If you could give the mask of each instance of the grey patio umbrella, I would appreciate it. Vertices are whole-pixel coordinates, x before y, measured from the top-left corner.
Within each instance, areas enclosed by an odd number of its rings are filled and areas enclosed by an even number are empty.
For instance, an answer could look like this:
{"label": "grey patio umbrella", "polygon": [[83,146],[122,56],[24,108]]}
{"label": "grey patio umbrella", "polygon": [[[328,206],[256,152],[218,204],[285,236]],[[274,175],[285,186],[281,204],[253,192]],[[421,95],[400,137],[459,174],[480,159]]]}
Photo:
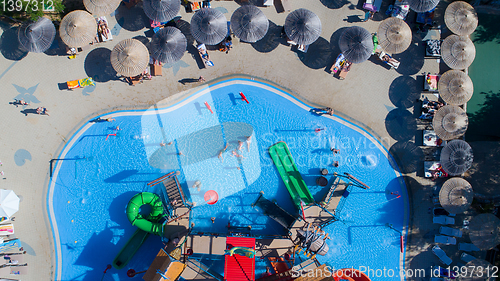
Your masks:
{"label": "grey patio umbrella", "polygon": [[88,11],[95,16],[105,16],[110,14],[118,8],[121,2],[121,0],[83,0],[83,3]]}
{"label": "grey patio umbrella", "polygon": [[136,76],[140,74],[145,70],[149,63],[149,53],[147,47],[142,43],[138,40],[134,39],[126,39],[119,42],[113,49],[110,57],[111,63],[113,67],[117,73],[124,76],[131,77]]}
{"label": "grey patio umbrella", "polygon": [[485,260],[476,258],[465,265],[464,270],[460,272],[458,280],[463,281],[491,281],[496,279],[492,273],[495,269],[492,264]]}
{"label": "grey patio umbrella", "polygon": [[286,17],[284,26],[285,32],[288,38],[293,41],[300,45],[309,45],[316,41],[319,37],[321,33],[322,27],[321,22],[318,16],[312,12],[306,9],[301,8],[293,11]]}
{"label": "grey patio umbrella", "polygon": [[438,5],[439,1],[440,0],[408,0],[409,5],[412,10],[418,13],[424,13],[429,11],[433,9]]}
{"label": "grey patio umbrella", "polygon": [[97,34],[97,25],[96,21],[93,16],[89,13],[85,11],[80,10],[76,10],[67,14],[62,20],[60,24],[59,30],[60,36],[62,40],[67,46],[72,47],[79,47],[90,44],[93,41]]}
{"label": "grey patio umbrella", "polygon": [[464,69],[470,66],[474,60],[476,51],[473,42],[467,36],[449,35],[443,42],[441,48],[442,56],[443,60],[450,68],[455,69]]}
{"label": "grey patio umbrella", "polygon": [[339,46],[341,51],[346,58],[348,60],[353,63],[360,63],[366,61],[371,55],[374,49],[374,47],[371,33],[365,29],[357,26],[355,26],[346,28],[340,37],[339,42]]}
{"label": "grey patio umbrella", "polygon": [[181,4],[181,0],[143,0],[143,8],[146,15],[151,19],[155,21],[162,22],[167,22],[173,19],[178,13],[180,9]]}
{"label": "grey patio umbrella", "polygon": [[458,35],[464,36],[472,34],[477,27],[478,23],[478,18],[477,14],[475,10],[471,5],[466,2],[462,1],[457,1],[448,5],[445,12],[444,17],[445,23],[448,28],[454,33]]}
{"label": "grey patio umbrella", "polygon": [[458,177],[453,178],[449,179],[443,184],[441,189],[439,193],[439,201],[443,208],[450,213],[455,214],[460,214],[465,212],[470,206],[472,202],[473,198],[473,191],[471,185],[467,181],[463,179]]}
{"label": "grey patio umbrella", "polygon": [[484,213],[478,215],[471,220],[469,227],[469,236],[473,244],[482,250],[488,250],[494,247],[500,243],[500,219],[494,215],[490,213]]}
{"label": "grey patio umbrella", "polygon": [[33,22],[28,22],[22,25],[18,30],[18,39],[21,46],[27,51],[37,53],[41,53],[46,51],[51,46],[53,41],[55,37],[56,31],[54,24],[49,19],[44,17],[40,17],[37,21]]}
{"label": "grey patio umbrella", "polygon": [[473,94],[473,83],[470,77],[464,72],[460,70],[449,70],[443,74],[439,80],[438,85],[439,92],[440,96],[446,103],[454,105],[460,105],[464,104],[469,101]]}
{"label": "grey patio umbrella", "polygon": [[406,22],[396,17],[389,17],[383,21],[379,24],[378,33],[377,32],[379,44],[386,52],[394,54],[401,53],[407,49],[411,43],[412,39],[412,33],[410,28]]}
{"label": "grey patio umbrella", "polygon": [[219,43],[227,37],[228,33],[227,20],[223,14],[219,11],[214,9],[208,8],[204,8],[199,11],[195,13],[191,20],[191,33],[196,40],[200,43],[204,43],[210,45],[215,45]]}
{"label": "grey patio umbrella", "polygon": [[246,42],[252,43],[256,42],[261,39],[265,36],[268,30],[269,26],[269,20],[260,9],[255,6],[251,5],[244,5],[239,8],[232,14],[231,18],[231,22],[230,26],[235,36]]}
{"label": "grey patio umbrella", "polygon": [[168,26],[158,31],[160,32],[155,33],[151,41],[150,46],[151,57],[163,63],[173,63],[181,59],[185,51],[186,51],[187,43],[186,37],[184,35],[180,30],[174,27]]}
{"label": "grey patio umbrella", "polygon": [[471,166],[473,161],[473,155],[471,146],[466,142],[462,140],[452,140],[447,143],[447,145],[442,149],[440,157],[440,162],[443,168],[449,175],[453,176],[457,176],[462,174],[468,170]]}
{"label": "grey patio umbrella", "polygon": [[461,108],[457,106],[453,105],[447,105],[437,110],[433,118],[433,127],[435,132],[437,136],[444,140],[448,140],[455,139],[465,134],[468,126],[468,117],[465,111]]}

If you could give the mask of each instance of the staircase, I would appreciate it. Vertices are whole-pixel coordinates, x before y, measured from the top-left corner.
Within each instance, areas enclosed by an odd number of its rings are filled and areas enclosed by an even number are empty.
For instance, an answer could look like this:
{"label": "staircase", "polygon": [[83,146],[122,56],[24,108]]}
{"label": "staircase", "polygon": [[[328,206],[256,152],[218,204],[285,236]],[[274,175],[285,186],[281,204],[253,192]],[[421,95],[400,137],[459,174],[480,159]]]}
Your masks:
{"label": "staircase", "polygon": [[177,179],[175,175],[173,177],[163,180],[162,183],[164,185],[168,200],[171,206],[175,209],[181,207],[183,207],[185,202],[186,202],[186,199],[182,190],[182,188],[179,184]]}

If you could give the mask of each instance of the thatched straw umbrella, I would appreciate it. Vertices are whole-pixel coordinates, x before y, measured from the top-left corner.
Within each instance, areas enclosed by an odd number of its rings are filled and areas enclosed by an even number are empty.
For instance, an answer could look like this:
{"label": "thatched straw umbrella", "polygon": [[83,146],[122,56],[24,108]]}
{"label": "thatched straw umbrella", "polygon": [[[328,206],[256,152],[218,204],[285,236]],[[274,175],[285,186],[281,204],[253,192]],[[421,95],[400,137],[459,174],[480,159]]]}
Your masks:
{"label": "thatched straw umbrella", "polygon": [[181,59],[184,54],[186,50],[187,44],[186,36],[178,29],[174,27],[168,26],[155,33],[152,39],[150,46],[151,56],[155,59],[164,63],[173,63]]}
{"label": "thatched straw umbrella", "polygon": [[468,75],[464,72],[460,70],[449,70],[443,74],[439,80],[438,85],[439,92],[440,96],[446,103],[454,105],[460,105],[464,104],[469,101],[473,94],[473,85],[472,81]]}
{"label": "thatched straw umbrella", "polygon": [[149,53],[147,47],[142,43],[138,40],[134,39],[125,39],[117,44],[113,49],[111,53],[111,63],[116,72],[124,76],[131,77],[136,76],[140,74],[145,70],[149,63]]}
{"label": "thatched straw umbrella", "polygon": [[433,120],[433,127],[435,132],[437,136],[444,140],[448,140],[455,139],[465,134],[468,126],[468,119],[467,115],[465,111],[459,107],[454,105],[447,105],[440,108],[435,114]]}
{"label": "thatched straw umbrella", "polygon": [[105,16],[110,14],[118,8],[121,2],[121,0],[83,0],[83,2],[86,8],[89,12],[95,16]]}
{"label": "thatched straw umbrella", "polygon": [[210,45],[215,45],[219,43],[226,38],[228,32],[227,25],[227,21],[224,15],[219,11],[214,9],[208,8],[204,8],[195,13],[191,20],[191,33],[194,38],[200,43],[204,43]]}
{"label": "thatched straw umbrella", "polygon": [[96,21],[92,15],[85,11],[76,10],[67,14],[62,20],[60,24],[59,30],[60,36],[62,40],[67,46],[72,47],[79,47],[90,44],[96,36],[97,32],[97,25]]}
{"label": "thatched straw umbrella", "polygon": [[339,38],[339,46],[341,51],[346,58],[348,60],[353,63],[360,63],[368,60],[372,53],[374,48],[372,37],[371,33],[362,27],[356,26],[346,28]]}
{"label": "thatched straw umbrella", "polygon": [[21,46],[27,51],[37,53],[41,53],[46,51],[51,46],[56,34],[56,30],[54,24],[49,19],[44,17],[40,17],[37,21],[33,22],[30,21],[22,25],[18,30],[18,39]]}
{"label": "thatched straw umbrella", "polygon": [[321,33],[322,27],[321,22],[318,16],[314,13],[306,9],[301,8],[293,11],[287,16],[284,24],[285,32],[288,38],[298,44],[303,45],[309,45],[316,41],[319,37]]}
{"label": "thatched straw umbrella", "polygon": [[465,212],[470,206],[472,202],[473,198],[473,193],[472,186],[467,181],[463,179],[458,177],[453,178],[449,179],[443,184],[441,189],[439,193],[439,201],[443,208],[450,213],[455,214],[460,214]]}
{"label": "thatched straw umbrella", "polygon": [[472,34],[477,27],[478,23],[478,18],[477,14],[475,10],[471,5],[466,2],[462,1],[456,1],[450,4],[449,4],[445,12],[444,18],[446,26],[454,33],[458,35],[465,36]]}
{"label": "thatched straw umbrella", "polygon": [[500,219],[494,215],[490,213],[484,213],[478,215],[471,220],[469,227],[469,236],[473,244],[482,250],[488,250],[496,246],[500,243]]}
{"label": "thatched straw umbrella", "polygon": [[474,60],[476,51],[473,43],[467,36],[449,35],[443,42],[441,48],[442,56],[443,60],[450,68],[455,69],[464,69],[470,66]]}
{"label": "thatched straw umbrella", "polygon": [[181,0],[143,0],[143,8],[146,15],[151,19],[158,22],[167,22],[173,19],[178,13],[180,9],[181,4]]}
{"label": "thatched straw umbrella", "polygon": [[265,36],[268,30],[269,26],[269,20],[261,10],[255,6],[251,5],[244,5],[239,8],[235,11],[231,17],[231,22],[230,26],[235,36],[246,42],[252,43],[256,42],[261,39]]}
{"label": "thatched straw umbrella", "polygon": [[442,149],[440,157],[440,162],[442,167],[449,175],[453,176],[457,176],[462,174],[468,170],[471,166],[473,161],[473,156],[472,149],[468,143],[462,140],[453,140],[448,142],[446,146]]}
{"label": "thatched straw umbrella", "polygon": [[380,23],[378,30],[377,37],[378,35],[379,44],[386,52],[394,54],[401,53],[405,51],[410,45],[412,40],[412,33],[410,28],[406,22],[401,19],[394,17],[389,17]]}

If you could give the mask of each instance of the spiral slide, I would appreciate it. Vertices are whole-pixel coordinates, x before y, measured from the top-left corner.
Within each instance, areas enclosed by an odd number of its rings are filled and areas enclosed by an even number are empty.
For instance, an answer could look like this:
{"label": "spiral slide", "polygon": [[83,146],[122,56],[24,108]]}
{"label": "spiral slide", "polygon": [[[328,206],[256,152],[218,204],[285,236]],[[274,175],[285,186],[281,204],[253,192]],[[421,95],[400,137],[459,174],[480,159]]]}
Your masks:
{"label": "spiral slide", "polygon": [[[141,192],[132,197],[127,206],[126,211],[127,216],[132,225],[139,227],[114,259],[112,265],[117,269],[121,269],[126,266],[140,247],[151,233],[156,235],[163,236],[163,225],[159,221],[164,217],[164,210],[162,202],[158,195],[147,192]],[[149,205],[151,208],[151,212],[146,215],[140,215],[140,208],[145,205]]]}
{"label": "spiral slide", "polygon": [[371,281],[371,280],[367,275],[360,271],[355,269],[349,268],[345,268],[347,269],[342,269],[337,271],[333,273],[333,277],[335,281],[347,280],[352,281]]}

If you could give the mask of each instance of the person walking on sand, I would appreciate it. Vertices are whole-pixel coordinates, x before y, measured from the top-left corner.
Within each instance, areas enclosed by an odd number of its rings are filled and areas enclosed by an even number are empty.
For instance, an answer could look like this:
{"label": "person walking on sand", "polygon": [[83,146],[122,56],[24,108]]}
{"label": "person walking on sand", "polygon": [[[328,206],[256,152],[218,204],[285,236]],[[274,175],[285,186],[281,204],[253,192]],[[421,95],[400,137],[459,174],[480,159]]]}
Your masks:
{"label": "person walking on sand", "polygon": [[198,79],[198,82],[205,82],[206,81],[204,77],[202,76],[201,75]]}

